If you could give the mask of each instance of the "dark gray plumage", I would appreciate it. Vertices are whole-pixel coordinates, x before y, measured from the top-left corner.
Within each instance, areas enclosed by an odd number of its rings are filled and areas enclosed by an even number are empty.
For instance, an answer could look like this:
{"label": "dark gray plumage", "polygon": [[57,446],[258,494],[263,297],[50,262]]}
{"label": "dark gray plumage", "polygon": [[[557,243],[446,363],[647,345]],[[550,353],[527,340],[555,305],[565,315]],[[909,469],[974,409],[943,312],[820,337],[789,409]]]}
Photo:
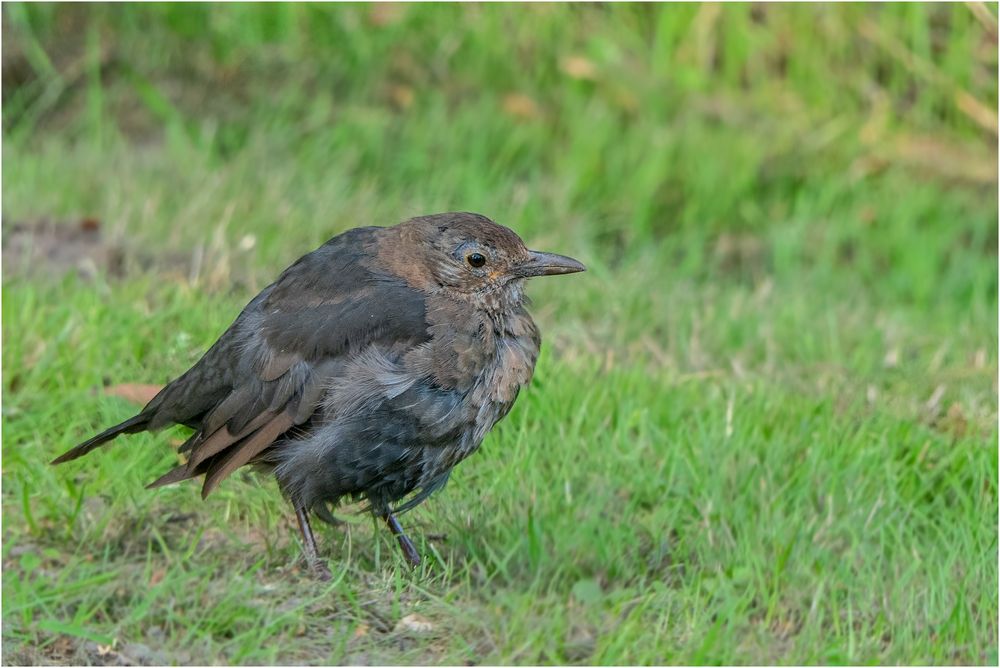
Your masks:
{"label": "dark gray plumage", "polygon": [[139,414],[81,444],[54,460],[56,464],[76,458],[119,436],[183,423],[196,431],[181,448],[190,455],[187,462],[162,476],[152,487],[204,475],[203,497],[238,467],[251,464],[271,470],[296,510],[309,561],[321,576],[327,569],[318,559],[308,519],[310,511],[329,519],[328,508],[346,496],[367,499],[373,512],[387,519],[411,564],[420,560],[392,513],[412,507],[445,484],[453,467],[477,448],[493,425],[508,413],[520,389],[530,381],[540,346],[539,332],[525,308],[524,279],[534,276],[583,271],[581,263],[563,256],[529,251],[514,232],[474,213],[448,213],[412,219],[394,227],[359,227],[342,234],[295,262],[246,306],[232,325],[191,369],[164,388]]}

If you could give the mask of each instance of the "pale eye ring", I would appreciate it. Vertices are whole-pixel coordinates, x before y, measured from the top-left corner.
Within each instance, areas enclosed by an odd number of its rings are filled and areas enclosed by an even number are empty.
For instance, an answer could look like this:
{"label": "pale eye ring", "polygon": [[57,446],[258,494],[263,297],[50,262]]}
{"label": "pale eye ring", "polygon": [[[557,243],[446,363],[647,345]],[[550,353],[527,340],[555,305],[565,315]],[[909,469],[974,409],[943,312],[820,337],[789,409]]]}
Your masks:
{"label": "pale eye ring", "polygon": [[466,258],[469,265],[475,268],[479,268],[485,265],[486,261],[485,256],[479,253],[470,253]]}

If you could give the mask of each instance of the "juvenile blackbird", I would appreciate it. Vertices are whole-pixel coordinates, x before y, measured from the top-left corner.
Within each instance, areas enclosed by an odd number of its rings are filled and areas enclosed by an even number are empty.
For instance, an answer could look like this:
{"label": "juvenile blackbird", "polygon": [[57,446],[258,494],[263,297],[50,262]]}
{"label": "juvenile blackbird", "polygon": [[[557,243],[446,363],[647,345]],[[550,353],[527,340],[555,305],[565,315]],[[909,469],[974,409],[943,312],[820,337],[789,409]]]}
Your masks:
{"label": "juvenile blackbird", "polygon": [[151,484],[151,488],[204,475],[203,499],[237,468],[249,464],[273,472],[282,492],[294,506],[308,563],[319,578],[329,577],[329,570],[319,558],[308,516],[334,521],[330,509],[344,497],[366,500],[368,509],[388,523],[409,563],[419,565],[419,554],[393,515],[417,505],[446,484],[452,468],[478,448],[487,432],[508,413],[521,388],[530,381],[539,351],[541,335],[525,307],[524,284],[529,277],[580,272],[585,266],[569,257],[529,250],[515,232],[473,213],[445,213],[411,219],[392,227],[363,227],[344,232],[295,262],[246,306],[234,322],[193,367],[161,390],[138,414],[78,445],[53,461],[54,465],[80,457],[119,436],[181,424],[196,430],[180,448],[189,458]]}

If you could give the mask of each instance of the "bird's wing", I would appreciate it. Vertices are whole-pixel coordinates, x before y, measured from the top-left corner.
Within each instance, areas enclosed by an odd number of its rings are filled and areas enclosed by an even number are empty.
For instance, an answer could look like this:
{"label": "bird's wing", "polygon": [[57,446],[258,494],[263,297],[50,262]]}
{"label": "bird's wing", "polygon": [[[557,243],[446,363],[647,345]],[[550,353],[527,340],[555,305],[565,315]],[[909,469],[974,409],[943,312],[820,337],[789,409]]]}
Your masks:
{"label": "bird's wing", "polygon": [[[398,279],[387,275],[368,265],[373,254],[365,252],[363,230],[342,235],[298,261],[251,303],[221,339],[194,368],[163,391],[167,394],[158,407],[148,406],[160,413],[153,420],[163,423],[193,421],[199,428],[181,448],[190,452],[189,461],[166,474],[150,486],[158,486],[205,474],[202,496],[208,496],[231,472],[255,458],[293,427],[307,422],[322,402],[324,392],[352,356],[374,344],[411,347],[428,340],[424,295]],[[201,401],[198,387],[206,373],[213,379],[225,375],[230,379],[223,391],[213,388],[211,407],[184,405]],[[188,414],[203,411],[195,418]]]}

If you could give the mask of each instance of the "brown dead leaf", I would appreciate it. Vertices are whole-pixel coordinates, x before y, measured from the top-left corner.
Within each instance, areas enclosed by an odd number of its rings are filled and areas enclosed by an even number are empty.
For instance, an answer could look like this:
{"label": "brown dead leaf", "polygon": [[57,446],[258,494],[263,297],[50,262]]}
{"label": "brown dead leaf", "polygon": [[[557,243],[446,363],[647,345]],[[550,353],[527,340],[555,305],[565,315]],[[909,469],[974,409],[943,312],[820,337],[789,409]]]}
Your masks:
{"label": "brown dead leaf", "polygon": [[502,105],[503,111],[509,115],[519,119],[526,120],[535,119],[540,116],[540,110],[536,102],[530,97],[522,93],[510,93],[504,97]]}
{"label": "brown dead leaf", "polygon": [[158,385],[126,383],[107,387],[103,392],[107,395],[120,397],[134,403],[145,405],[163,388]]}
{"label": "brown dead leaf", "polygon": [[597,69],[593,62],[586,58],[581,56],[570,56],[563,59],[560,64],[562,71],[572,78],[579,80],[593,80],[596,79]]}
{"label": "brown dead leaf", "polygon": [[394,105],[401,110],[405,110],[411,107],[415,98],[414,90],[410,87],[405,85],[395,84],[390,87],[389,92],[389,96]]}
{"label": "brown dead leaf", "polygon": [[60,635],[50,646],[50,651],[53,656],[60,657],[66,657],[74,653],[78,642],[70,636]]}
{"label": "brown dead leaf", "polygon": [[404,18],[407,10],[405,3],[395,2],[379,2],[373,4],[369,13],[369,20],[371,24],[380,27],[396,24]]}
{"label": "brown dead leaf", "polygon": [[434,626],[428,619],[416,614],[411,614],[403,617],[395,626],[394,631],[398,632],[402,631],[406,631],[420,634],[427,633],[433,630]]}

